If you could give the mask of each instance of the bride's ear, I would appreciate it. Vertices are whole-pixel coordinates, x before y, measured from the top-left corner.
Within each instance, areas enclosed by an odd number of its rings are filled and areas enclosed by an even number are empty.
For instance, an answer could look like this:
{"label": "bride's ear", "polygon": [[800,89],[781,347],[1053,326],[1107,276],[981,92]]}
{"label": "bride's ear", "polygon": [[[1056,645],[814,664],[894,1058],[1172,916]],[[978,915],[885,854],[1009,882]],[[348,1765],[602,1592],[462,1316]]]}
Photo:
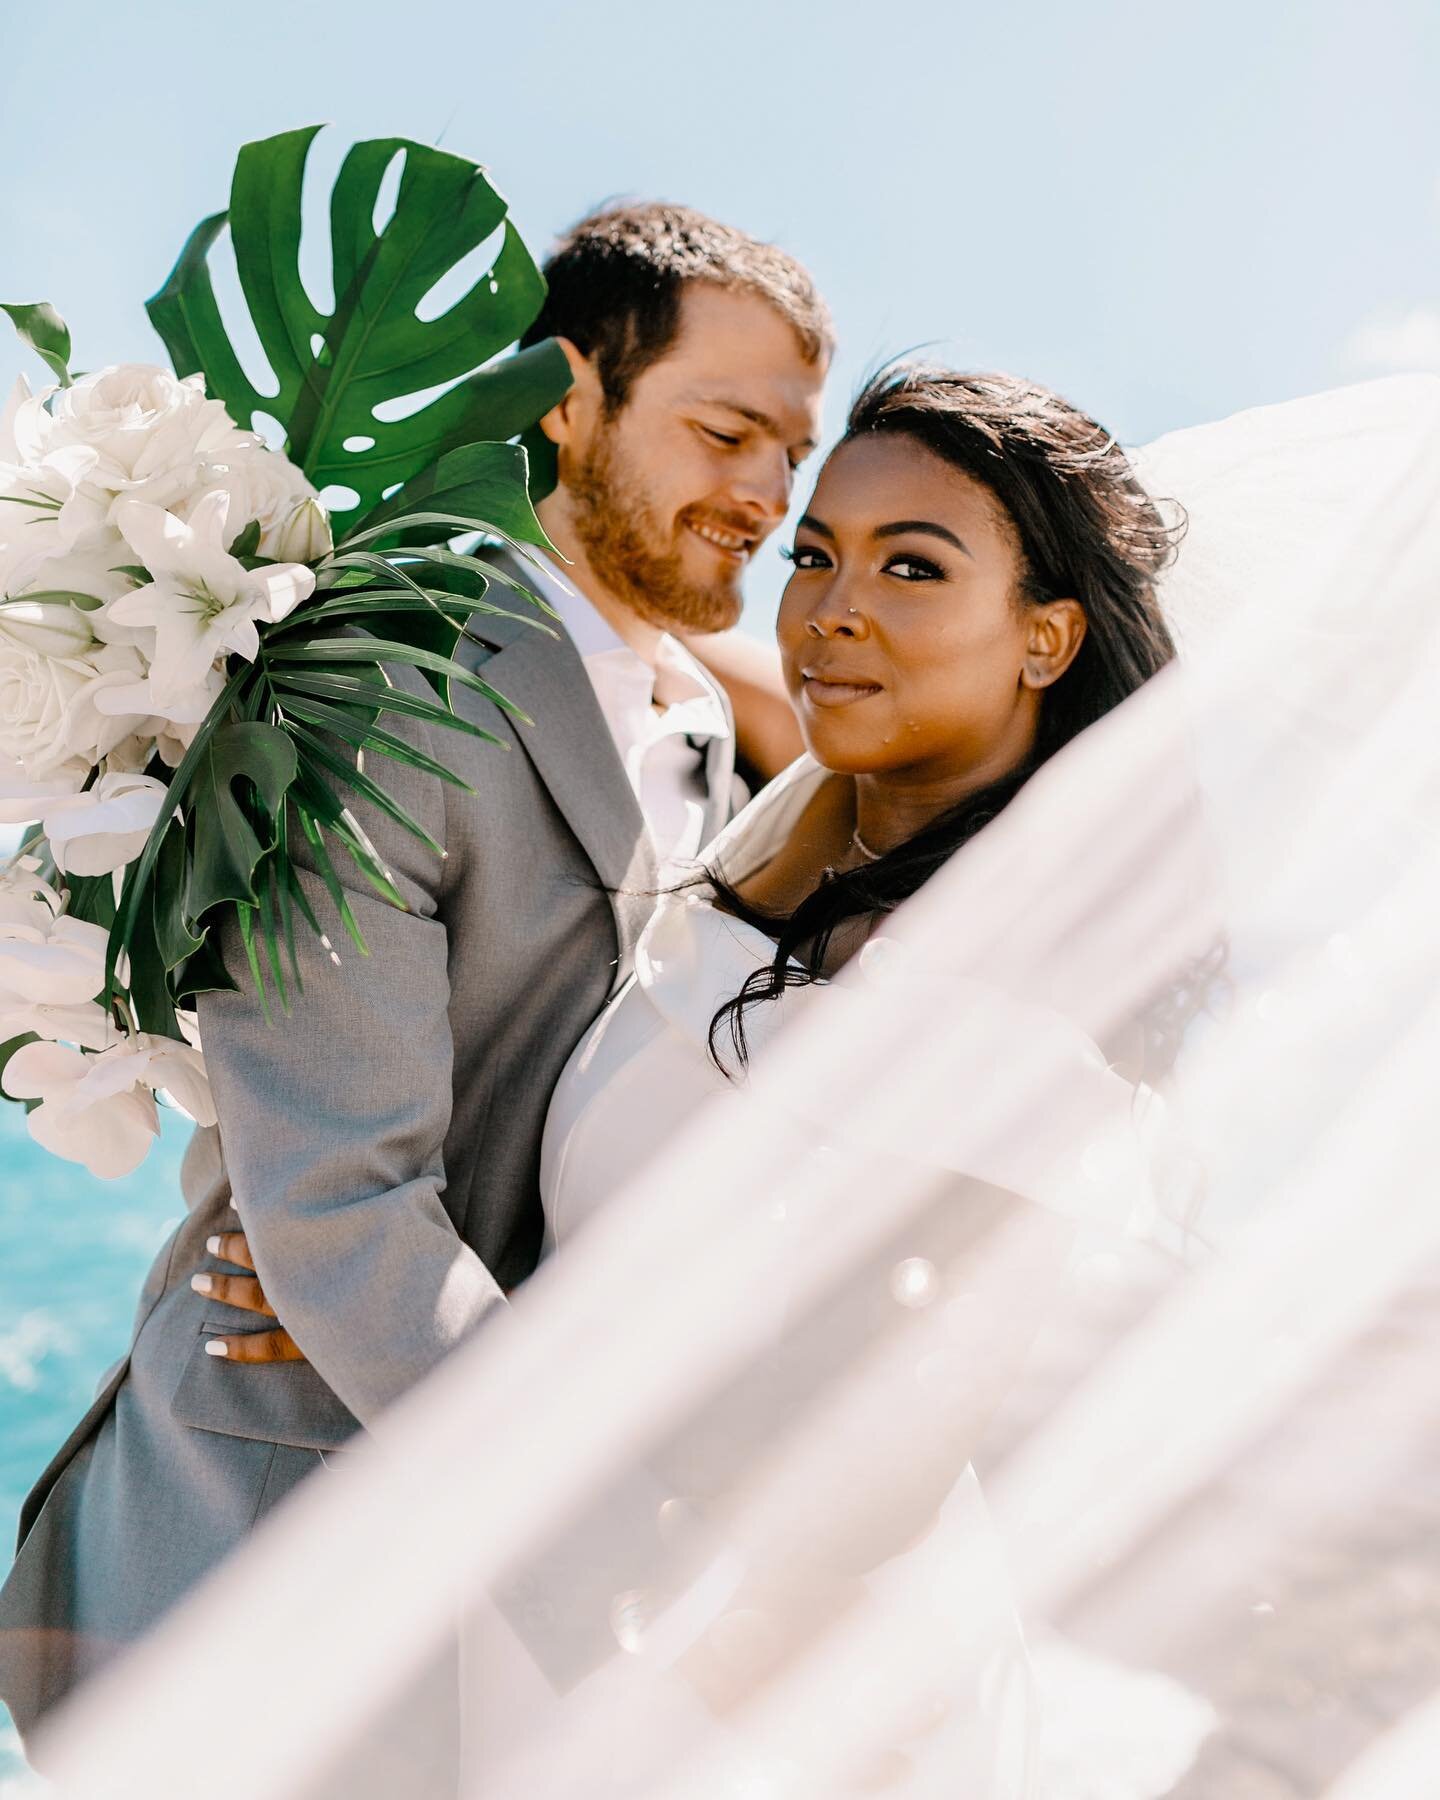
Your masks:
{"label": "bride's ear", "polygon": [[555,341],[566,357],[572,375],[572,385],[560,402],[540,419],[539,426],[544,435],[560,449],[586,445],[603,408],[603,392],[594,361],[582,353],[572,341],[564,337],[556,337]]}
{"label": "bride's ear", "polygon": [[1084,608],[1075,599],[1063,598],[1030,608],[1025,658],[1021,673],[1021,685],[1033,689],[1043,689],[1053,684],[1069,667],[1078,653],[1085,635],[1087,624]]}

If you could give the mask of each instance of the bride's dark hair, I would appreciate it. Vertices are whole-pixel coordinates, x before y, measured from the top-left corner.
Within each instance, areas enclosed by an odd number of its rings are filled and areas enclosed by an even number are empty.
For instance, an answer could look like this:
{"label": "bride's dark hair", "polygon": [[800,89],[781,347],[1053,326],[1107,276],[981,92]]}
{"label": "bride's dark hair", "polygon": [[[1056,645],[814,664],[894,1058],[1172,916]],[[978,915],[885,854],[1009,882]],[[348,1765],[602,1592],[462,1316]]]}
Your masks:
{"label": "bride's dark hair", "polygon": [[1042,696],[1033,751],[1020,768],[975,794],[872,864],[826,876],[792,914],[782,917],[759,912],[713,873],[710,881],[725,908],[777,938],[774,960],[748,978],[740,992],[717,1011],[710,1028],[710,1054],[724,1068],[716,1042],[726,1030],[741,1065],[748,1061],[744,1022],[748,1009],[820,977],[833,933],[846,919],[893,911],[1014,798],[1034,772],[1068,742],[1123,701],[1175,657],[1175,645],[1156,601],[1155,577],[1173,557],[1184,525],[1166,521],[1109,431],[1051,391],[1017,377],[902,364],[883,371],[867,384],[852,406],[842,443],[881,434],[910,438],[987,488],[1001,504],[1018,537],[1023,571],[1018,599],[1026,607],[1069,596],[1082,604],[1088,628],[1072,665]]}

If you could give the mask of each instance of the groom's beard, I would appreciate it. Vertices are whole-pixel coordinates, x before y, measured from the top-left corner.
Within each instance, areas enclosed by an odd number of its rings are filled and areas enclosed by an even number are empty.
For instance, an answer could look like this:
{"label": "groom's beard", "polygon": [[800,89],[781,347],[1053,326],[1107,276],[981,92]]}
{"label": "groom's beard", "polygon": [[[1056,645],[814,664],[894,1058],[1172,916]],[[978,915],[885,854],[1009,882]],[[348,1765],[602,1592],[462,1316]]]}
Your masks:
{"label": "groom's beard", "polygon": [[593,572],[608,590],[648,622],[663,629],[707,634],[730,628],[738,621],[742,606],[740,571],[720,572],[704,583],[687,573],[679,547],[667,547],[662,529],[635,483],[603,436],[571,480],[572,520]]}

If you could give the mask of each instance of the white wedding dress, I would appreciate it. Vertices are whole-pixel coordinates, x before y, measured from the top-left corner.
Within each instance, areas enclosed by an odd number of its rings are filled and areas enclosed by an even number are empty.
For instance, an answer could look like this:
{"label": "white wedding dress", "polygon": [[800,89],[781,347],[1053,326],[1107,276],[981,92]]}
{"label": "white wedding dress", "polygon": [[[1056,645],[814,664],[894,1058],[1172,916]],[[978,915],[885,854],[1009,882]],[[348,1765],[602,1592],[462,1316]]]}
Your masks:
{"label": "white wedding dress", "polygon": [[[553,1096],[543,1145],[542,1180],[549,1247],[566,1244],[630,1185],[669,1136],[703,1112],[730,1109],[736,1130],[745,1130],[746,1085],[723,1077],[709,1054],[709,1029],[717,1008],[775,954],[772,939],[710,903],[708,885],[664,895],[637,945],[634,972],[573,1053]],[[1037,1792],[1038,1722],[1033,1683],[1000,1549],[973,1470],[966,1466],[929,1532],[865,1574],[866,1605],[875,1607],[878,1643],[905,1625],[906,1607],[925,1608],[925,1635],[946,1644],[942,1666],[931,1667],[927,1691],[914,1693],[885,1773],[886,1794],[986,1796],[986,1800],[1020,1800]],[[968,981],[955,1002],[972,1009],[985,1054],[1002,1059],[1009,1044],[1035,1052],[1038,1039],[1073,1071],[1071,1128],[1081,1119],[1089,1134],[1117,1126],[1130,1138],[1134,1088],[1109,1069],[1095,1046],[1056,1012]],[[756,797],[711,846],[705,861],[736,882],[766,863],[782,845],[829,772],[803,756]],[[998,1164],[959,1170],[1076,1215],[1073,1179],[1064,1179],[1037,1137],[1011,1137]],[[795,989],[749,1012],[745,1025],[753,1063],[786,1020],[802,1009],[825,1006],[843,1020],[846,986],[824,983]],[[1120,1224],[1144,1188],[1139,1155],[1117,1171],[1112,1154],[1109,1179],[1094,1191],[1093,1219]],[[894,979],[889,939],[873,935],[854,963],[859,980]],[[785,1257],[785,1207],[773,1208],[774,1256]],[[815,1153],[817,1130],[800,1125],[796,1154]],[[766,1772],[737,1763],[737,1794]],[[948,1168],[942,1128],[926,1153]],[[783,1322],[755,1320],[756,1340]],[[906,1267],[931,1271],[933,1265],[914,1259]],[[918,1303],[896,1289],[899,1304]],[[692,1489],[683,1499],[704,1506]]]}

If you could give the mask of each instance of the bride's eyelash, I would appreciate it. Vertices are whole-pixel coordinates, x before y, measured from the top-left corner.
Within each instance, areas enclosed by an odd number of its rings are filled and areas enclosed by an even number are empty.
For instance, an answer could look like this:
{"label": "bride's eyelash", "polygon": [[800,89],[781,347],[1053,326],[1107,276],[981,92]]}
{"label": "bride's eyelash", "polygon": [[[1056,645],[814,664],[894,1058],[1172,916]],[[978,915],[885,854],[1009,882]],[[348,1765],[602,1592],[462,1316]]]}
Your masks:
{"label": "bride's eyelash", "polygon": [[909,552],[895,554],[886,564],[887,570],[898,564],[910,566],[925,579],[934,580],[944,580],[945,572],[940,566],[929,559]]}

